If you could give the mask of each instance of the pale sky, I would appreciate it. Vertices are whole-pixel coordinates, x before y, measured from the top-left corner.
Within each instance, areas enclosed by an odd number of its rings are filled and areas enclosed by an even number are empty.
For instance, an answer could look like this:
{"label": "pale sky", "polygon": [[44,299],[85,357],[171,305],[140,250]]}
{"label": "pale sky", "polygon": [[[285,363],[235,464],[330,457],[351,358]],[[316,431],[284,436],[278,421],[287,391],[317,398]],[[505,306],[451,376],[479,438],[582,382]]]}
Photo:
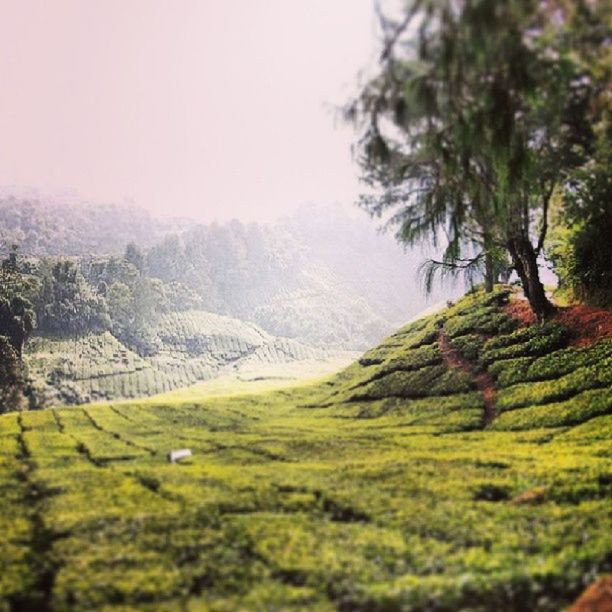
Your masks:
{"label": "pale sky", "polygon": [[351,130],[335,121],[330,105],[342,103],[355,89],[358,72],[376,57],[376,27],[372,0],[0,0],[0,185],[33,186],[45,191],[73,190],[85,198],[107,201],[132,201],[158,215],[191,216],[207,221],[217,219],[269,220],[305,202],[338,202],[350,204],[359,191],[358,172],[350,157]]}

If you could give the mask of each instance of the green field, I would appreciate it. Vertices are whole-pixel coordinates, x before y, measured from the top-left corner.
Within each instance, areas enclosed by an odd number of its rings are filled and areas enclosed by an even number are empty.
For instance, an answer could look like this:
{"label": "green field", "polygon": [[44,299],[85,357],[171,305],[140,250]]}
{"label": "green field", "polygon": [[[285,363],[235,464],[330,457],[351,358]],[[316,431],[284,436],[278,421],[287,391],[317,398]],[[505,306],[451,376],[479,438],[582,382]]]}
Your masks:
{"label": "green field", "polygon": [[[611,570],[612,546],[610,436],[612,432],[612,340],[581,349],[568,347],[566,330],[554,324],[519,330],[501,309],[508,293],[501,289],[491,296],[477,294],[442,312],[406,326],[335,377],[313,385],[246,395],[182,395],[132,402],[8,414],[0,418],[0,522],[4,536],[0,551],[0,609],[281,610],[558,610],[569,604],[592,579]],[[495,384],[496,418],[485,419],[483,397],[476,384],[476,375],[486,371]],[[441,334],[473,369],[452,366],[439,346]],[[165,459],[169,449],[191,448],[194,457],[172,465]]]}

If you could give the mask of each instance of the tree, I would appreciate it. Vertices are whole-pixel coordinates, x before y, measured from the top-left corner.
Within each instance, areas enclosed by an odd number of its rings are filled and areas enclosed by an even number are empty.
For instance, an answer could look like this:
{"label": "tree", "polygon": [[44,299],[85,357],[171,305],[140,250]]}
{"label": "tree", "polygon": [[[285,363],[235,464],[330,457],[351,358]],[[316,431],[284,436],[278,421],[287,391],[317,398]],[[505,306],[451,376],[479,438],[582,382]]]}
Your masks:
{"label": "tree", "polygon": [[112,323],[112,330],[114,335],[142,355],[153,354],[159,350],[160,346],[159,340],[153,330],[158,318],[160,301],[164,300],[163,291],[163,283],[157,279],[142,277],[131,288],[123,283],[119,282],[114,283],[108,288],[107,300]]}
{"label": "tree", "polygon": [[184,248],[178,235],[171,234],[164,237],[162,241],[152,247],[148,250],[146,260],[147,268],[152,276],[159,278],[166,282],[176,281],[180,279],[186,267],[190,263],[185,257]]}
{"label": "tree", "polygon": [[26,296],[37,293],[38,285],[20,272],[20,264],[18,256],[18,247],[13,245],[10,254],[0,265],[0,412],[19,409],[23,403],[24,393],[24,377],[23,350],[25,342],[34,329],[36,322],[35,314],[32,305]]}
{"label": "tree", "polygon": [[134,299],[132,292],[128,286],[120,282],[115,282],[109,288],[107,294],[107,299],[109,312],[112,322],[113,331],[117,337],[124,337],[134,325],[135,318]]}
{"label": "tree", "polygon": [[[391,212],[387,222],[397,228],[397,238],[411,245],[424,240],[445,240],[444,265],[461,267],[484,261],[487,275],[491,275],[499,252],[506,252],[520,279],[532,309],[541,321],[553,311],[540,280],[537,259],[543,247],[548,225],[548,207],[554,188],[565,180],[568,170],[579,161],[571,157],[574,131],[567,129],[568,105],[576,72],[568,53],[561,43],[563,19],[558,23],[547,13],[554,8],[563,16],[563,6],[531,0],[441,0],[414,0],[399,23],[382,17],[385,42],[379,71],[347,109],[347,116],[361,131],[358,148],[365,183],[373,190],[362,198],[362,205],[376,217]],[[468,246],[476,249],[475,255],[466,256]]]}
{"label": "tree", "polygon": [[110,321],[105,300],[103,296],[97,294],[85,279],[77,262],[65,259],[53,262],[42,271],[43,279],[39,303],[39,314],[40,326],[43,331],[77,336],[89,332],[100,332],[110,328]]}
{"label": "tree", "polygon": [[569,125],[573,132],[582,137],[581,157],[583,161],[570,176],[564,189],[556,193],[557,208],[553,223],[552,241],[546,253],[553,262],[559,279],[559,286],[566,298],[577,299],[601,307],[612,307],[612,250],[609,245],[612,232],[612,182],[609,177],[612,164],[612,97],[609,85],[612,79],[612,63],[610,59],[610,7],[603,3],[591,3],[577,2],[570,16],[567,31],[581,75],[570,104],[585,110],[574,115],[583,118],[582,122]]}
{"label": "tree", "polygon": [[612,146],[608,143],[602,143],[602,149],[582,171],[576,175],[576,181],[573,189],[563,195],[562,207],[553,223],[552,240],[546,253],[552,261],[559,279],[559,287],[569,300],[577,299],[598,307],[610,308],[612,304],[612,250],[609,245],[612,234],[612,182],[609,175],[612,164]]}
{"label": "tree", "polygon": [[144,256],[141,250],[135,243],[132,242],[127,245],[124,257],[125,260],[133,265],[142,273],[144,270]]}
{"label": "tree", "polygon": [[30,303],[20,296],[15,296],[10,301],[4,298],[0,298],[0,335],[7,338],[11,344],[19,360],[22,360],[23,347],[28,337],[34,328],[35,324],[35,315]]}
{"label": "tree", "polygon": [[7,338],[14,350],[19,361],[21,361],[24,344],[36,325],[36,317],[31,303],[25,296],[32,290],[33,284],[27,281],[19,271],[18,256],[18,245],[13,245],[7,259],[3,260],[0,266],[0,336]]}
{"label": "tree", "polygon": [[0,413],[9,411],[19,409],[23,401],[23,375],[21,362],[9,338],[0,335]]}

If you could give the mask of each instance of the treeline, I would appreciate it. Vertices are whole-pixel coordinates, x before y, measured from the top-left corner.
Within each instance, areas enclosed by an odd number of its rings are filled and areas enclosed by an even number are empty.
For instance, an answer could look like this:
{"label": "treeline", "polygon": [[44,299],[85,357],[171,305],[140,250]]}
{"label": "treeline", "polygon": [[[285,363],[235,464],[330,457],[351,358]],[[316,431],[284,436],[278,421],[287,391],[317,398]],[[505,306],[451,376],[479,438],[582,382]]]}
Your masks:
{"label": "treeline", "polygon": [[[155,356],[163,345],[154,330],[160,317],[168,313],[189,310],[204,310],[255,322],[271,333],[330,348],[362,348],[383,337],[395,325],[377,313],[378,309],[356,292],[351,282],[352,264],[345,269],[323,252],[323,245],[317,243],[314,250],[305,246],[309,230],[325,241],[321,227],[307,228],[307,222],[299,223],[302,235],[289,223],[275,227],[233,222],[225,225],[195,226],[181,234],[169,234],[148,248],[130,242],[121,255],[91,255],[79,257],[31,256],[14,245],[2,263],[0,336],[4,337],[3,355],[13,351],[5,360],[7,371],[0,377],[9,395],[2,403],[4,409],[23,403],[28,395],[28,385],[22,357],[24,343],[31,333],[75,340],[88,334],[110,332],[125,346],[142,356]],[[390,273],[388,287],[380,281],[375,268],[362,275],[364,285],[369,281],[374,299],[386,300],[389,313],[393,310],[389,294],[395,278]],[[360,236],[358,223],[348,238],[362,247],[369,243]],[[407,284],[395,290],[397,302],[402,305],[401,295],[411,290]],[[378,257],[397,256],[382,249]]]}
{"label": "treeline", "polygon": [[144,247],[151,245],[165,233],[181,226],[178,221],[164,223],[152,217],[145,211],[136,207],[106,204],[72,203],[32,197],[6,195],[0,198],[0,245],[18,244],[24,254],[40,257],[49,256],[85,256],[91,254],[121,254],[130,240]]}
{"label": "treeline", "polygon": [[202,301],[194,292],[178,282],[167,282],[148,276],[144,269],[144,256],[138,247],[131,242],[122,256],[103,256],[84,258],[20,258],[16,245],[2,264],[0,276],[0,350],[2,357],[0,376],[0,401],[2,410],[14,409],[23,404],[28,394],[28,384],[23,362],[23,349],[26,341],[34,330],[39,334],[75,339],[88,334],[109,331],[124,344],[142,356],[155,354],[160,348],[160,341],[151,331],[160,316],[166,313],[201,307]]}
{"label": "treeline", "polygon": [[138,247],[131,242],[123,256],[103,256],[84,258],[20,258],[15,250],[4,263],[3,294],[6,300],[16,296],[29,304],[39,333],[68,337],[76,337],[93,332],[111,331],[116,337],[141,354],[147,354],[156,348],[147,341],[147,331],[161,314],[201,307],[202,301],[195,293],[180,283],[163,281],[148,275],[144,268],[144,257]]}
{"label": "treeline", "polygon": [[[91,235],[94,228],[80,207],[65,205],[56,220],[57,206],[36,205],[34,229],[28,226],[27,201],[15,200],[13,218],[7,212],[5,221],[0,217],[0,236],[30,236],[22,241],[3,242],[0,248],[13,243],[19,244],[23,257],[43,258],[49,255],[78,256],[83,264],[91,258],[123,255],[126,244],[132,240],[142,250],[144,274],[168,283],[179,282],[199,295],[203,309],[255,322],[274,334],[297,338],[303,341],[357,348],[364,348],[423,308],[426,300],[413,291],[419,255],[404,253],[387,238],[377,235],[365,218],[354,218],[340,208],[311,205],[272,225],[246,224],[235,221],[223,224],[199,225],[185,221],[166,224],[157,237],[148,242],[128,237],[134,220],[140,218],[140,212],[120,207],[87,207],[88,212],[95,208],[94,220],[107,214],[99,235],[106,235],[108,227],[117,227],[117,236],[125,238],[119,249],[114,237],[106,243],[99,238],[96,248],[81,253],[83,244],[92,244]],[[154,220],[154,227],[162,227],[162,223]],[[45,242],[34,238],[45,234]],[[6,227],[10,218],[13,226]]]}

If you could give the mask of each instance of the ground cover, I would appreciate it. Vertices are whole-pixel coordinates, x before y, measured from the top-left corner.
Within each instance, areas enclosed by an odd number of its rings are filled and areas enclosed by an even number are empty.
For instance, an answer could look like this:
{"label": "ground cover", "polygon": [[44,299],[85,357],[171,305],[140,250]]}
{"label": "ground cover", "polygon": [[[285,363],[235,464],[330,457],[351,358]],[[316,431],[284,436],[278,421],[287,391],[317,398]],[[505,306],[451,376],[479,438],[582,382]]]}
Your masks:
{"label": "ground cover", "polygon": [[[150,332],[158,339],[158,346],[151,354],[139,355],[124,345],[109,332],[72,338],[36,336],[29,341],[25,358],[33,389],[32,398],[37,407],[128,399],[167,393],[222,376],[232,376],[243,380],[274,379],[299,380],[312,371],[328,374],[338,367],[337,362],[346,356],[336,351],[328,351],[285,338],[273,337],[254,324],[207,312],[194,310],[167,314]],[[289,366],[301,363],[301,369]]]}
{"label": "ground cover", "polygon": [[[612,569],[612,521],[610,516],[612,407],[609,340],[582,347],[570,346],[569,334],[546,327],[524,332],[504,309],[510,295],[502,288],[490,297],[474,293],[442,312],[405,327],[336,376],[316,384],[248,395],[183,396],[10,414],[0,417],[0,515],[5,535],[1,556],[0,605],[8,609],[68,609],[233,610],[237,609],[446,610],[559,610],[574,600],[589,584]],[[496,389],[492,419],[484,420],[485,398],[474,377],[486,372]],[[167,463],[167,451],[189,447],[194,456],[177,464]],[[459,364],[440,345],[444,337],[462,357]]]}

